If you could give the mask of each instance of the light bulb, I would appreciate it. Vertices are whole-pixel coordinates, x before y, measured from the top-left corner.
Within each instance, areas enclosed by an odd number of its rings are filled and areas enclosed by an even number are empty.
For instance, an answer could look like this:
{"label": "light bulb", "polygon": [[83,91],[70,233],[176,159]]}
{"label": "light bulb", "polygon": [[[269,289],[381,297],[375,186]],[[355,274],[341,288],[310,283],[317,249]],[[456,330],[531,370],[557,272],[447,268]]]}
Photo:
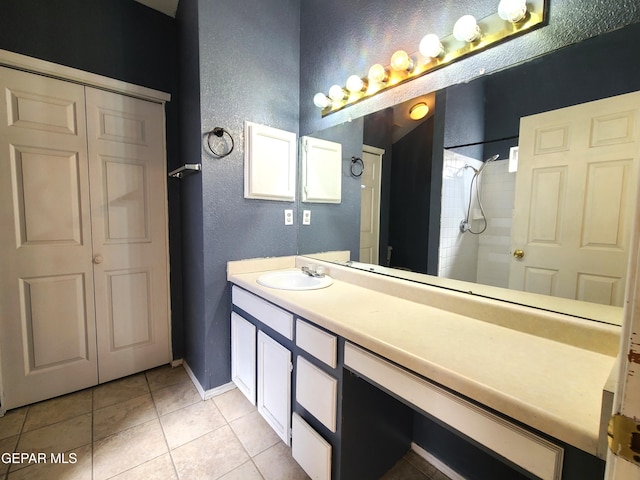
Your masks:
{"label": "light bulb", "polygon": [[471,15],[464,15],[458,19],[454,26],[453,33],[454,37],[458,40],[470,43],[479,39],[481,35],[481,31],[475,18]]}
{"label": "light bulb", "polygon": [[314,95],[313,100],[315,106],[319,108],[323,109],[331,105],[331,101],[324,93],[320,92],[319,92]]}
{"label": "light bulb", "polygon": [[522,20],[526,17],[527,11],[526,0],[501,0],[498,7],[498,14],[503,20],[508,21],[512,23],[516,23]]}
{"label": "light bulb", "polygon": [[346,87],[349,92],[354,93],[361,92],[366,89],[366,83],[359,76],[355,75],[351,75],[346,82]]}
{"label": "light bulb", "polygon": [[428,34],[422,38],[419,45],[419,49],[420,53],[426,57],[432,58],[436,58],[441,56],[444,52],[444,48],[438,36],[434,34]]}
{"label": "light bulb", "polygon": [[392,55],[390,64],[392,68],[397,71],[406,71],[410,72],[414,68],[414,63],[410,56],[403,50],[398,50]]}
{"label": "light bulb", "polygon": [[375,64],[370,67],[368,74],[368,78],[371,82],[380,83],[385,83],[388,79],[388,73],[384,66],[380,64]]}
{"label": "light bulb", "polygon": [[329,98],[335,102],[338,102],[344,100],[346,95],[344,90],[341,86],[336,84],[336,85],[331,86],[329,90]]}

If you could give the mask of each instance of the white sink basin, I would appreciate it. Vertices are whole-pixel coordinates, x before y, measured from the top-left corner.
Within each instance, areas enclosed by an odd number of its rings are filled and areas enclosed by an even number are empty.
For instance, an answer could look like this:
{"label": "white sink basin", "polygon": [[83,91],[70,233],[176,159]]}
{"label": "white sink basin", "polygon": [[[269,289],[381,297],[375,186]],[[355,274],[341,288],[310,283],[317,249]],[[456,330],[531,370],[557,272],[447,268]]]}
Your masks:
{"label": "white sink basin", "polygon": [[288,290],[311,290],[325,288],[331,285],[333,282],[332,278],[326,275],[322,277],[313,277],[299,270],[288,270],[286,271],[276,271],[267,273],[260,275],[257,279],[258,284],[270,288]]}

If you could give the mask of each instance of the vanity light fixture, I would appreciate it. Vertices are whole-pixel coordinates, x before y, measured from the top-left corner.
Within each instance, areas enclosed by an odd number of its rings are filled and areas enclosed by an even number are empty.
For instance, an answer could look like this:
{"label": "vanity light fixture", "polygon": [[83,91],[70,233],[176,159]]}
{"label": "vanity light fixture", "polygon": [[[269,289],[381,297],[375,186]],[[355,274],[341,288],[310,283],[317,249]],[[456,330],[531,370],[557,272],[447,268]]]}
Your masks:
{"label": "vanity light fixture", "polygon": [[398,50],[392,55],[390,64],[393,69],[400,72],[410,72],[415,68],[415,63],[406,51],[402,50]]}
{"label": "vanity light fixture", "polygon": [[451,34],[441,37],[432,33],[424,36],[419,43],[418,51],[413,53],[402,50],[396,51],[391,58],[389,66],[378,63],[371,66],[366,77],[355,75],[349,77],[345,87],[338,85],[332,86],[327,95],[319,93],[314,96],[314,103],[321,111],[323,117],[367,98],[405,83],[505,41],[517,35],[524,34],[543,25],[546,20],[546,4],[549,0],[495,0],[498,8],[491,14],[478,20],[472,15],[464,15],[456,21]]}
{"label": "vanity light fixture", "polygon": [[429,110],[428,105],[424,102],[419,102],[411,107],[409,111],[409,117],[413,120],[420,120],[424,118],[428,114]]}
{"label": "vanity light fixture", "polygon": [[381,84],[387,82],[389,76],[387,69],[383,65],[379,64],[375,64],[370,67],[368,74],[368,78],[370,82]]}
{"label": "vanity light fixture", "polygon": [[526,18],[527,13],[527,9],[526,0],[501,0],[498,7],[498,14],[503,20],[508,21],[512,23],[516,23],[520,22]]}
{"label": "vanity light fixture", "polygon": [[334,84],[336,85],[331,86],[329,90],[329,98],[334,102],[340,102],[346,99],[347,95],[344,89],[340,85]]}
{"label": "vanity light fixture", "polygon": [[419,46],[419,52],[426,57],[431,59],[441,57],[444,53],[444,48],[438,36],[434,34],[428,34],[421,39]]}
{"label": "vanity light fixture", "polygon": [[470,15],[464,15],[457,20],[453,29],[453,35],[457,40],[472,43],[480,39],[482,32],[474,16]]}
{"label": "vanity light fixture", "polygon": [[351,93],[357,93],[365,91],[367,87],[367,83],[363,79],[356,75],[351,75],[346,82],[346,89]]}

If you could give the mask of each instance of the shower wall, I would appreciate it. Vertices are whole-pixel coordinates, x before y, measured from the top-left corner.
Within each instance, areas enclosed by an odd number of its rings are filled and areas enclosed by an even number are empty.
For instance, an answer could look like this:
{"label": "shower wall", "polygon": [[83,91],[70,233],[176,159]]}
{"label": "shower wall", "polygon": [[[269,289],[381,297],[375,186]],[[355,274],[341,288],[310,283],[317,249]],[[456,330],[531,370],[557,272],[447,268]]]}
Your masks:
{"label": "shower wall", "polygon": [[516,172],[508,173],[508,160],[500,160],[488,164],[481,175],[481,199],[488,221],[488,228],[478,239],[478,246],[477,283],[502,287],[508,287],[510,263],[512,259],[510,253],[511,230],[514,205]]}
{"label": "shower wall", "polygon": [[[460,232],[460,223],[466,216],[469,198],[471,180],[474,173],[472,168],[465,168],[465,165],[470,165],[477,169],[482,165],[481,161],[448,150],[444,150],[441,208],[441,220],[439,254],[438,276],[455,279],[475,282],[477,277],[478,253],[478,235]],[[474,190],[472,206],[472,219],[474,210],[477,209],[476,196]],[[478,230],[482,222],[472,221],[473,230]]]}
{"label": "shower wall", "polygon": [[477,169],[482,165],[481,161],[446,150],[444,156],[439,264],[438,276],[502,287],[508,287],[511,228],[515,189],[515,173],[508,173],[508,161],[497,161],[487,164],[479,178],[481,198],[488,224],[486,230],[480,235],[460,232],[460,222],[466,217],[470,193],[472,197],[470,219],[473,231],[480,231],[484,225],[476,197],[476,181],[472,191],[469,190],[474,171],[464,165],[470,165]]}

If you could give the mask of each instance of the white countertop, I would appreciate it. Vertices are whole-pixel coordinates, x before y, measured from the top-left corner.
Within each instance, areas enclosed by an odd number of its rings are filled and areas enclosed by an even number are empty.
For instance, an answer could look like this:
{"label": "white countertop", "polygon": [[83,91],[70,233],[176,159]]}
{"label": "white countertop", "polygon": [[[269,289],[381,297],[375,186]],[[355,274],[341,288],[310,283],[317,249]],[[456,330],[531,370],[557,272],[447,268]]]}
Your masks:
{"label": "white countertop", "polygon": [[[363,277],[366,288],[353,281],[353,273],[342,274],[343,267],[329,266],[334,282],[332,286],[320,290],[298,291],[277,290],[259,285],[256,280],[263,271],[239,273],[242,269],[229,268],[230,281],[344,338],[475,401],[591,454],[597,455],[601,424],[602,391],[615,362],[615,357],[456,313],[428,305],[428,297],[434,290],[425,287],[425,300],[418,302],[399,297],[396,293],[406,281],[394,279]],[[272,264],[261,270],[282,268],[288,264]],[[412,284],[406,288],[421,289],[418,285]],[[370,288],[371,282],[378,283],[377,288]],[[349,281],[340,280],[340,276],[347,277]],[[358,275],[373,275],[363,271]]]}

